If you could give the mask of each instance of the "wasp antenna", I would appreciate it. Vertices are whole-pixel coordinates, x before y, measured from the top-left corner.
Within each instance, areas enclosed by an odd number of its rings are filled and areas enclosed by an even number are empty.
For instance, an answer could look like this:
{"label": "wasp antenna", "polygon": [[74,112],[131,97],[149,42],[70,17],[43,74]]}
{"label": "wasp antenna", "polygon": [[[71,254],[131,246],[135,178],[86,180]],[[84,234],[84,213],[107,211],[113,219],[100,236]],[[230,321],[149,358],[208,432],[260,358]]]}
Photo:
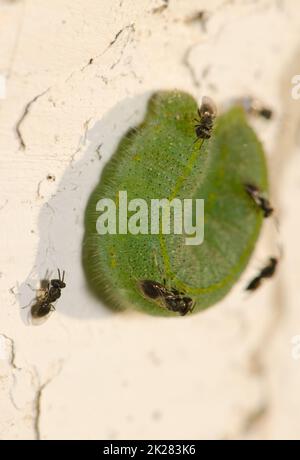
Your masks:
{"label": "wasp antenna", "polygon": [[64,282],[65,272],[65,270],[63,270],[62,281],[63,282]]}
{"label": "wasp antenna", "polygon": [[58,272],[59,280],[61,280],[61,275],[60,270],[58,267]]}

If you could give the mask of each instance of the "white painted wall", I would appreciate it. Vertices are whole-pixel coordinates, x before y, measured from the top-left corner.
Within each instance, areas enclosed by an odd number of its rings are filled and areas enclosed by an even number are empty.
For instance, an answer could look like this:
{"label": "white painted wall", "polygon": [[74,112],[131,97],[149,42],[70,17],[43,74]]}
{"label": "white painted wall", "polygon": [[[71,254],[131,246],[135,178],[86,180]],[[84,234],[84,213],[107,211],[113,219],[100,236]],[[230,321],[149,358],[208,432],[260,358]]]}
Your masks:
{"label": "white painted wall", "polygon": [[[300,73],[300,6],[297,0],[226,1],[170,0],[163,10],[164,0],[54,0],[37,2],[33,0],[0,0],[0,82],[6,79],[0,90],[0,400],[0,439],[43,439],[234,438],[300,438],[300,357],[290,340],[300,333],[299,284],[300,280],[299,221],[300,172],[300,102],[291,98],[291,77]],[[280,221],[280,236],[273,232],[271,223],[266,226],[259,248],[241,282],[223,302],[202,314],[182,319],[161,319],[133,313],[112,315],[87,292],[80,261],[83,214],[87,199],[104,165],[122,135],[142,118],[147,98],[155,89],[185,89],[199,98],[209,94],[219,105],[234,96],[253,93],[275,109],[275,119],[269,123],[259,120],[253,122],[269,154],[273,194]],[[36,327],[26,324],[28,310],[22,309],[34,296],[28,284],[35,288],[47,269],[65,268],[68,286],[57,305],[57,311],[45,324]],[[244,285],[274,249],[278,239],[283,243],[284,255],[277,277],[250,298],[241,293]],[[198,10],[208,11],[205,24],[187,20]]]}

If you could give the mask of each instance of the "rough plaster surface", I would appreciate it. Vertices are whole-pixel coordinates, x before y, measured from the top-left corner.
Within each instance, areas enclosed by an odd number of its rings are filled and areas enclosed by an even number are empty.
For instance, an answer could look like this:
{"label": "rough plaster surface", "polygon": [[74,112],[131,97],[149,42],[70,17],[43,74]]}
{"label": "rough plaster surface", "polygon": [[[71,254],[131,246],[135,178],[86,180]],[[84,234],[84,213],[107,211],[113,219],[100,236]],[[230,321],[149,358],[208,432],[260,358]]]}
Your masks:
{"label": "rough plaster surface", "polygon": [[[299,208],[300,180],[300,102],[291,99],[291,77],[300,73],[300,6],[298,0],[209,0],[156,0],[54,0],[37,2],[33,0],[0,0],[0,74],[6,78],[6,95],[0,102],[0,230],[0,439],[124,439],[153,438],[258,439],[300,438],[300,364],[297,353],[292,354],[292,338],[300,333],[299,284],[300,255],[298,237],[300,231]],[[176,87],[191,92],[199,99],[208,94],[220,105],[236,95],[253,94],[274,108],[275,118],[269,123],[255,119],[254,124],[266,147],[269,156],[273,194],[280,224],[279,235],[271,222],[267,223],[256,253],[242,280],[222,303],[197,316],[175,319],[160,319],[134,313],[112,315],[87,292],[80,260],[83,216],[86,201],[105,164],[123,134],[143,117],[147,99],[153,90]],[[21,309],[32,300],[40,278],[57,266],[66,269],[68,285],[51,318],[41,326],[28,325],[28,309]],[[279,240],[284,247],[283,256],[277,276],[251,297],[242,294],[243,285],[277,246]],[[203,21],[190,19],[199,10],[207,11]]]}

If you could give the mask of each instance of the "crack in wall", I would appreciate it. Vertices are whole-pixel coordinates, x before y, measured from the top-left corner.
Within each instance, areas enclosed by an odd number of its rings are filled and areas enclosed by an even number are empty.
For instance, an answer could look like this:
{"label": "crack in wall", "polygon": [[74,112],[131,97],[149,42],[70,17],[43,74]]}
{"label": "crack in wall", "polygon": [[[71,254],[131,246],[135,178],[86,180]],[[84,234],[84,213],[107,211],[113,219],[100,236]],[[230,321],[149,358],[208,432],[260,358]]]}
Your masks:
{"label": "crack in wall", "polygon": [[[47,379],[42,383],[40,382],[40,378],[37,370],[28,369],[31,376],[32,385],[37,387],[33,401],[33,426],[34,436],[36,440],[41,440],[40,421],[42,411],[42,400],[43,392],[48,385],[61,373],[63,366],[65,360],[60,360],[56,363],[57,369],[53,372],[52,376]],[[19,411],[22,410],[16,403],[13,395],[13,391],[16,381],[17,381],[16,372],[19,372],[23,370],[23,368],[17,366],[16,361],[16,356],[15,343],[14,339],[7,335],[1,332],[0,337],[4,338],[9,344],[8,362],[12,369],[13,384],[11,386],[9,392],[9,397],[11,402],[15,409]]]}
{"label": "crack in wall", "polygon": [[163,2],[162,4],[157,7],[156,7],[151,10],[152,14],[159,14],[166,10],[168,8],[169,4],[169,0],[162,0]]}
{"label": "crack in wall", "polygon": [[17,367],[15,363],[16,356],[15,349],[15,344],[13,339],[7,335],[3,333],[1,333],[0,336],[2,337],[9,342],[10,346],[9,361],[10,366],[14,369],[19,370],[22,368]]}
{"label": "crack in wall", "polygon": [[19,140],[19,146],[20,150],[24,150],[26,149],[26,145],[22,132],[21,128],[24,121],[29,113],[32,106],[37,100],[47,93],[50,89],[51,88],[48,88],[41,93],[37,95],[26,104],[23,112],[16,124],[16,128],[15,128],[18,140]]}
{"label": "crack in wall", "polygon": [[84,122],[83,125],[83,134],[80,138],[78,144],[78,145],[74,153],[71,155],[69,165],[71,165],[72,166],[75,160],[76,155],[79,153],[86,144],[87,140],[87,136],[89,128],[89,125],[92,119],[93,118],[90,118]]}
{"label": "crack in wall", "polygon": [[45,389],[61,372],[63,367],[64,362],[65,361],[61,360],[57,362],[58,368],[51,377],[47,379],[42,383],[40,383],[40,378],[37,371],[35,372],[36,376],[36,379],[38,383],[35,397],[33,403],[34,418],[33,425],[34,435],[36,440],[41,440],[41,435],[40,422],[42,410],[42,399],[43,393]]}
{"label": "crack in wall", "polygon": [[[103,51],[99,54],[95,56],[90,58],[87,64],[83,65],[80,69],[80,72],[83,72],[86,68],[95,63],[95,59],[96,60],[105,55],[106,52],[117,42],[119,38],[126,30],[130,30],[131,33],[135,32],[135,25],[136,24],[132,23],[127,25],[118,31],[115,36]],[[130,33],[129,35],[124,46],[119,59],[118,62],[120,61],[126,47],[128,43],[130,38]],[[65,82],[68,82],[73,76],[77,71],[73,71],[66,79]],[[116,64],[112,64],[111,70]]]}
{"label": "crack in wall", "polygon": [[195,71],[193,66],[190,61],[190,55],[193,50],[199,43],[195,43],[188,48],[184,54],[182,61],[183,64],[187,69],[189,73],[191,80],[192,83],[195,88],[199,88],[201,86],[199,82]]}
{"label": "crack in wall", "polygon": [[45,178],[39,181],[37,185],[36,196],[37,199],[44,199],[44,195],[41,192],[41,191],[42,186],[44,183],[55,182],[56,179],[54,175],[52,174],[48,174]]}
{"label": "crack in wall", "polygon": [[185,24],[190,25],[197,23],[199,24],[201,29],[202,33],[207,33],[207,25],[209,18],[209,13],[205,10],[201,10],[186,18],[184,21]]}
{"label": "crack in wall", "polygon": [[129,31],[127,35],[127,38],[123,45],[119,58],[111,65],[110,70],[114,69],[119,63],[121,60],[124,54],[125,50],[127,46],[130,41],[131,34],[135,32],[135,28],[134,24],[132,24],[127,28]]}
{"label": "crack in wall", "polygon": [[134,30],[134,24],[131,24],[126,26],[117,32],[114,38],[109,44],[105,51],[103,52],[106,52],[110,47],[114,45],[119,37],[126,29],[130,29],[130,28]]}
{"label": "crack in wall", "polygon": [[22,371],[22,368],[18,367],[15,362],[16,359],[15,344],[14,340],[12,338],[5,334],[1,333],[0,337],[4,338],[10,345],[9,356],[8,362],[12,369],[12,376],[13,382],[9,390],[9,397],[11,402],[15,409],[19,411],[20,409],[16,403],[13,395],[13,391],[17,380],[16,373]]}

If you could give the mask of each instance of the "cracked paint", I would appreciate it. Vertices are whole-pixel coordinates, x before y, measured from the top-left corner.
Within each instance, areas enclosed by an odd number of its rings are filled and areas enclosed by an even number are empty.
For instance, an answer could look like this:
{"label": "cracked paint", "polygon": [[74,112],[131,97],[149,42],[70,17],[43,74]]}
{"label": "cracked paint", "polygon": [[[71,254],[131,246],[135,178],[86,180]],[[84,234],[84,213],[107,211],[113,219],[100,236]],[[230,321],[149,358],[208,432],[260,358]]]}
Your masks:
{"label": "cracked paint", "polygon": [[[86,68],[95,63],[99,58],[103,57],[110,48],[118,41],[119,37],[121,37],[124,32],[129,31],[129,33],[121,51],[121,53],[119,57],[116,62],[111,65],[110,69],[113,69],[120,61],[126,47],[129,42],[131,33],[135,32],[135,27],[134,23],[133,23],[124,27],[117,32],[115,36],[104,50],[99,54],[89,59],[88,63],[84,65],[80,68],[80,72],[84,72]],[[67,82],[73,77],[76,72],[77,71],[74,71],[67,77],[66,82]]]}
{"label": "cracked paint", "polygon": [[40,422],[42,411],[42,399],[43,393],[46,388],[61,372],[63,367],[64,361],[59,361],[56,365],[57,368],[54,374],[42,383],[40,383],[40,378],[36,372],[36,378],[38,382],[37,386],[36,393],[33,403],[34,409],[34,423],[33,428],[34,426],[35,439],[40,441],[41,437],[41,431]]}
{"label": "cracked paint", "polygon": [[17,122],[16,125],[16,132],[19,142],[20,149],[25,150],[26,148],[26,144],[22,134],[22,130],[21,129],[24,122],[29,113],[32,106],[35,102],[48,92],[50,88],[49,88],[37,95],[27,103],[21,116]]}
{"label": "cracked paint", "polygon": [[190,56],[193,50],[197,45],[198,44],[194,44],[185,51],[183,58],[183,65],[188,69],[192,83],[194,86],[194,87],[198,88],[200,87],[200,83],[198,80],[195,70],[194,66],[191,62],[190,60]]}

